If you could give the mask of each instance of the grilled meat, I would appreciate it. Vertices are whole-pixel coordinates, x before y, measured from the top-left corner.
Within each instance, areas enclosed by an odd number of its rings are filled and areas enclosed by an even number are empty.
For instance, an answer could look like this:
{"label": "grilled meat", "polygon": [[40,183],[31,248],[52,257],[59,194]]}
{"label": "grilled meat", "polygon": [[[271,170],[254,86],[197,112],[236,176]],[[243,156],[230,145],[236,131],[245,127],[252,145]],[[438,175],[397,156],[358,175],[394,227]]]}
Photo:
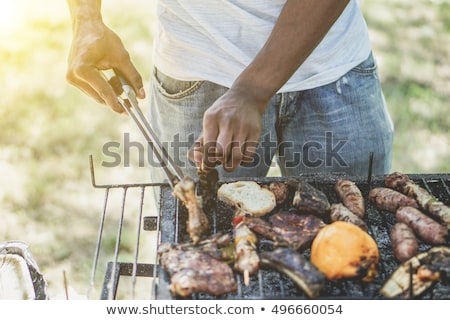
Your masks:
{"label": "grilled meat", "polygon": [[311,214],[295,214],[288,212],[280,212],[270,216],[269,220],[274,231],[284,239],[284,241],[288,243],[290,248],[301,251],[305,250],[309,248],[314,238],[317,234],[326,224],[319,218]]}
{"label": "grilled meat", "polygon": [[415,199],[419,205],[421,209],[430,215],[446,225],[449,230],[450,228],[450,206],[447,206],[432,195],[425,189],[419,186],[406,175],[398,172],[394,172],[385,178],[385,185],[390,188],[394,189],[406,195]]}
{"label": "grilled meat", "polygon": [[205,233],[209,232],[210,228],[209,222],[207,217],[203,210],[203,202],[201,197],[195,194],[195,184],[192,178],[186,176],[180,182],[176,184],[173,191],[173,195],[180,200],[184,204],[188,211],[189,215],[187,222],[187,230],[194,244],[199,243],[202,237]]}
{"label": "grilled meat", "polygon": [[351,223],[359,227],[363,230],[367,232],[368,228],[367,225],[364,220],[355,214],[351,211],[345,206],[341,203],[337,203],[339,204],[333,204],[331,205],[330,216],[331,221],[343,221]]}
{"label": "grilled meat", "polygon": [[219,247],[227,243],[227,240],[223,243],[213,242],[201,243],[197,246],[188,244],[174,245],[165,243],[160,245],[158,252],[159,257],[162,268],[167,272],[170,278],[170,291],[174,296],[187,297],[194,293],[204,293],[217,296],[237,291],[237,286],[232,269],[226,262],[222,261],[223,257],[222,252]]}
{"label": "grilled meat", "polygon": [[248,228],[246,224],[241,221],[237,222],[240,219],[237,219],[236,224],[234,228],[234,258],[235,256],[234,269],[243,274],[244,280],[245,285],[249,286],[249,276],[255,273],[259,268],[260,260],[257,251],[256,247],[258,240],[255,234]]}
{"label": "grilled meat", "polygon": [[365,204],[364,199],[360,190],[356,184],[350,180],[340,179],[335,184],[335,190],[338,196],[342,202],[348,209],[361,218],[363,218],[365,214]]}
{"label": "grilled meat", "polygon": [[425,243],[437,245],[438,244],[443,244],[446,242],[446,238],[448,234],[448,229],[423,213],[418,209],[411,207],[400,207],[396,212],[396,219],[398,222],[402,222],[406,224],[414,230],[415,234],[425,242]]}
{"label": "grilled meat", "polygon": [[257,234],[262,236],[268,239],[273,241],[275,247],[287,247],[291,244],[281,235],[274,230],[272,225],[268,222],[262,219],[257,217],[245,216],[242,221],[249,227],[249,229]]}
{"label": "grilled meat", "polygon": [[260,255],[262,267],[274,269],[286,275],[293,280],[300,289],[304,291],[309,298],[316,298],[325,284],[326,280],[325,275],[321,272],[307,259],[303,255],[292,249],[288,248],[278,248],[271,252],[262,252]]}
{"label": "grilled meat", "polygon": [[293,200],[293,206],[301,212],[314,214],[322,218],[329,212],[330,208],[330,204],[326,195],[321,191],[315,188],[310,184],[304,181],[299,180],[296,184],[296,189]]}
{"label": "grilled meat", "polygon": [[391,230],[390,235],[394,256],[398,261],[403,262],[409,259],[418,253],[418,242],[416,237],[412,229],[406,224],[401,222],[397,222]]}
{"label": "grilled meat", "polygon": [[395,213],[399,207],[406,206],[418,208],[417,202],[412,198],[400,192],[389,188],[380,187],[374,188],[369,192],[369,201],[373,202],[379,209],[385,210],[390,212]]}
{"label": "grilled meat", "polygon": [[386,297],[391,298],[397,297],[410,298],[420,295],[426,290],[431,287],[434,282],[438,279],[435,272],[440,272],[439,279],[448,276],[449,269],[450,247],[440,246],[438,247],[434,247],[425,252],[420,253],[402,263],[394,272],[384,284],[379,292]]}
{"label": "grilled meat", "polygon": [[272,181],[269,185],[268,187],[270,191],[272,191],[275,196],[276,202],[279,205],[284,203],[287,199],[289,191],[287,186],[286,183],[279,181]]}

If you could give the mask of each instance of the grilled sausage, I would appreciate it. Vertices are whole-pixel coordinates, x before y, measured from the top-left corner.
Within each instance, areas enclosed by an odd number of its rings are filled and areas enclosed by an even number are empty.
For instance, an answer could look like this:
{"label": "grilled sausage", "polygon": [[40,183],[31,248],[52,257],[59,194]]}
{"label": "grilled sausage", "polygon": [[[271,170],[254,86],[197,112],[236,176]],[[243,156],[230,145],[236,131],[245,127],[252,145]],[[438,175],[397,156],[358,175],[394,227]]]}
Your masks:
{"label": "grilled sausage", "polygon": [[340,203],[338,204],[332,204],[331,207],[330,214],[330,218],[333,222],[336,221],[343,221],[351,223],[358,226],[359,227],[363,230],[367,232],[368,229],[366,224],[365,221],[352,212],[346,207],[342,204]]}
{"label": "grilled sausage", "polygon": [[348,209],[361,218],[363,218],[365,214],[365,206],[364,199],[360,190],[354,182],[347,180],[341,179],[336,182],[335,186],[335,190],[337,194],[342,202]]}
{"label": "grilled sausage", "polygon": [[389,188],[380,187],[372,189],[369,193],[369,201],[373,202],[379,209],[385,210],[390,212],[395,213],[399,207],[406,206],[418,208],[418,204],[414,199],[403,194],[395,190]]}
{"label": "grilled sausage", "polygon": [[421,187],[413,181],[405,174],[395,172],[385,177],[385,185],[415,199],[418,203],[419,207],[430,215],[446,225],[449,230],[450,228],[450,206],[446,205],[427,191],[427,190]]}
{"label": "grilled sausage", "polygon": [[416,237],[412,229],[406,224],[402,222],[397,222],[391,230],[390,235],[392,246],[393,252],[395,257],[398,261],[403,262],[407,260],[417,254],[418,250],[418,242]]}
{"label": "grilled sausage", "polygon": [[443,244],[446,242],[446,238],[448,234],[448,230],[447,227],[440,224],[416,208],[412,207],[400,207],[396,212],[396,221],[405,223],[413,229],[414,233],[426,243],[431,244]]}

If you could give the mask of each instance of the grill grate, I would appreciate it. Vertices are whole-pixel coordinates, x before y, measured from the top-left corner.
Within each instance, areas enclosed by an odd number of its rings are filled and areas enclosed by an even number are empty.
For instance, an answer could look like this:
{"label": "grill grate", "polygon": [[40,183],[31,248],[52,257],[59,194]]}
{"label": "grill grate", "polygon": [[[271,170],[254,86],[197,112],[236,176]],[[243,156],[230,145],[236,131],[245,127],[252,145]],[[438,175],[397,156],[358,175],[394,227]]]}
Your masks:
{"label": "grill grate", "polygon": [[[121,203],[115,227],[115,240],[112,258],[106,264],[106,269],[101,290],[101,299],[117,299],[119,284],[126,276],[130,281],[125,299],[141,298],[136,294],[139,281],[144,278],[152,280],[144,286],[145,298],[156,299],[173,299],[169,291],[170,280],[164,270],[158,266],[156,255],[145,261],[141,256],[143,244],[141,230],[153,231],[157,236],[152,244],[155,253],[159,242],[181,243],[190,241],[186,228],[187,210],[172,194],[171,185],[164,183],[101,185],[95,182],[94,170],[91,158],[91,175],[93,187],[104,190],[105,196],[91,276],[89,298],[95,287],[95,279],[101,255],[107,225],[106,221],[111,210],[110,195],[113,190],[121,192]],[[326,194],[331,204],[339,201],[334,190],[334,183],[341,178],[350,179],[356,183],[363,193],[366,203],[366,220],[370,233],[378,244],[380,255],[378,275],[373,282],[369,283],[354,280],[328,281],[320,293],[322,299],[384,299],[379,293],[379,289],[398,266],[398,262],[394,259],[390,242],[389,232],[395,222],[395,215],[378,209],[368,201],[368,194],[371,188],[384,185],[384,176],[375,176],[365,181],[360,177],[351,177],[339,175],[308,175],[301,177]],[[238,289],[236,293],[218,297],[201,294],[193,294],[191,299],[307,299],[306,295],[287,277],[274,271],[262,269],[251,277],[250,286],[245,286],[241,275],[236,275]],[[410,178],[446,204],[450,204],[450,174],[408,174]],[[211,213],[212,232],[232,232],[231,223],[234,211],[225,204],[217,201]],[[450,299],[450,286],[437,282],[432,289],[426,291],[420,298],[427,299]],[[126,231],[128,215],[127,207],[131,190],[138,191],[137,206],[132,215],[137,222],[134,229]],[[160,196],[159,211],[156,215],[148,216],[144,204],[146,197],[153,196],[153,192],[158,192]],[[134,234],[133,252],[128,254],[129,260],[122,261],[121,254],[125,247],[123,238],[131,236],[127,233]],[[262,184],[268,184],[272,181],[285,181],[286,178],[274,177],[272,178],[250,179]],[[272,242],[260,238],[259,251],[272,250]],[[420,242],[419,251],[427,251],[430,246]],[[309,249],[303,253],[309,258]],[[230,179],[221,181],[219,183],[234,181]],[[286,207],[277,209],[289,210],[288,203]]]}

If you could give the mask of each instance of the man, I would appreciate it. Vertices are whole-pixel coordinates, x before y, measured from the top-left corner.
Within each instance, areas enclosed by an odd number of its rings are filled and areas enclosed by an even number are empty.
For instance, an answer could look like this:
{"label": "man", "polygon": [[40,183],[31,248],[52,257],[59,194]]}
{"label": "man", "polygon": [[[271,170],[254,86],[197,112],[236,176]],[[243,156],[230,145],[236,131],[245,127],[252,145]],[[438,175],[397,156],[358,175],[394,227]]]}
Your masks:
{"label": "man", "polygon": [[[187,159],[188,146],[193,146],[190,155],[196,166],[211,167],[218,165],[222,176],[266,176],[275,155],[283,175],[290,176],[315,172],[343,172],[354,175],[367,175],[369,155],[374,154],[373,170],[375,174],[389,173],[390,168],[393,128],[385,103],[372,53],[366,24],[356,0],[216,0],[159,0],[157,8],[159,29],[155,35],[154,56],[154,69],[150,93],[150,121],[161,140],[169,144],[169,151],[187,174],[194,175],[196,169]],[[100,0],[68,0],[71,13],[74,34],[69,59],[68,81],[117,112],[122,112],[112,88],[100,74],[101,70],[113,68],[129,82],[140,99],[145,97],[142,80],[118,36],[102,23]],[[151,170],[154,181],[163,179],[162,170]]]}

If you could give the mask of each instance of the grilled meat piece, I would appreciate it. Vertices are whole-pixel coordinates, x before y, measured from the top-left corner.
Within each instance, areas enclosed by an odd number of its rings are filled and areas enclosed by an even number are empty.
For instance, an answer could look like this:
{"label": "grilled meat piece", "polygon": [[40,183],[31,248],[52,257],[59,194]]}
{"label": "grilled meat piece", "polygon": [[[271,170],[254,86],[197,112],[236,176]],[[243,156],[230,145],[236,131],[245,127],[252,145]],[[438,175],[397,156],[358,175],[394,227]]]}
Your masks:
{"label": "grilled meat piece", "polygon": [[338,196],[342,202],[348,209],[361,218],[363,218],[365,214],[365,204],[364,199],[360,190],[356,184],[350,180],[340,179],[335,184],[335,190]]}
{"label": "grilled meat piece", "polygon": [[327,225],[321,219],[314,215],[310,214],[295,214],[288,212],[280,212],[270,216],[269,221],[273,227],[273,231],[277,233],[284,241],[288,243],[290,248],[301,251],[305,250],[310,247],[313,240],[321,228]]}
{"label": "grilled meat piece", "polygon": [[389,188],[380,187],[374,188],[369,192],[369,201],[373,202],[379,209],[385,210],[390,212],[395,213],[399,207],[406,206],[418,208],[417,202],[412,198],[400,192]]}
{"label": "grilled meat piece", "polygon": [[449,230],[450,228],[450,206],[447,206],[432,195],[425,189],[421,187],[413,181],[405,174],[395,172],[385,177],[385,185],[415,199],[419,205],[421,209],[433,217],[437,219],[446,225]]}
{"label": "grilled meat piece", "polygon": [[418,253],[418,242],[413,230],[406,224],[401,222],[397,222],[391,230],[390,235],[392,246],[393,252],[395,257],[398,261],[403,262],[409,259]]}
{"label": "grilled meat piece", "polygon": [[415,234],[425,242],[425,243],[437,245],[438,244],[443,244],[446,242],[446,238],[448,234],[448,229],[420,211],[421,210],[411,207],[400,207],[396,212],[396,219],[398,222],[402,222],[406,224],[414,230]]}
{"label": "grilled meat piece", "polygon": [[194,244],[199,243],[202,237],[205,233],[209,232],[210,228],[209,222],[207,217],[203,210],[203,204],[202,197],[195,195],[195,184],[192,178],[185,176],[180,182],[176,184],[173,191],[173,195],[180,200],[184,204],[188,211],[189,215],[187,222],[187,230]]}
{"label": "grilled meat piece", "polygon": [[[402,263],[394,272],[384,284],[380,290],[380,293],[386,297],[391,298],[398,297],[407,298],[411,298],[419,295],[431,287],[434,282],[437,278],[435,273],[437,269],[440,273],[439,278],[443,278],[448,277],[449,268],[450,248],[443,246],[437,246],[439,247],[434,247],[425,252],[420,253]],[[432,272],[432,275],[424,273],[426,269]],[[412,278],[412,287],[410,286],[411,282],[411,276]],[[422,265],[425,267],[421,269]]]}
{"label": "grilled meat piece", "polygon": [[245,285],[249,286],[249,276],[255,273],[259,268],[260,260],[257,251],[256,247],[258,240],[256,236],[247,226],[242,220],[234,228],[234,257],[235,255],[234,269],[242,273],[244,277],[244,281]]}
{"label": "grilled meat piece", "polygon": [[321,191],[315,188],[310,184],[304,181],[299,180],[296,185],[296,189],[293,200],[293,206],[302,212],[307,213],[311,213],[316,215],[322,218],[329,212],[330,208],[330,204],[326,195]]}
{"label": "grilled meat piece", "polygon": [[201,242],[197,245],[187,244],[174,245],[168,243],[164,243],[159,246],[158,254],[162,268],[167,272],[170,278],[170,290],[173,296],[187,297],[194,293],[204,293],[217,296],[237,291],[237,286],[232,269],[223,259],[229,258],[223,255],[221,248],[229,243],[230,238],[226,236],[220,235],[220,237]]}
{"label": "grilled meat piece", "polygon": [[262,267],[274,269],[286,275],[293,280],[300,289],[303,290],[308,297],[313,299],[318,296],[326,281],[325,275],[318,270],[312,263],[301,254],[294,250],[289,248],[278,248],[271,252],[262,252],[260,255]]}
{"label": "grilled meat piece", "polygon": [[269,185],[268,187],[270,191],[272,191],[275,196],[276,202],[279,205],[284,203],[287,199],[289,191],[287,186],[286,183],[279,181],[272,181]]}
{"label": "grilled meat piece", "polygon": [[343,221],[351,223],[359,227],[363,230],[367,232],[368,230],[367,224],[366,224],[364,220],[355,214],[351,211],[345,206],[341,203],[337,204],[333,204],[331,205],[330,216],[331,221]]}
{"label": "grilled meat piece", "polygon": [[273,226],[268,222],[258,217],[244,216],[243,221],[249,228],[251,230],[257,234],[262,236],[268,239],[273,241],[275,247],[289,247],[289,242],[285,239],[280,234],[273,230]]}

